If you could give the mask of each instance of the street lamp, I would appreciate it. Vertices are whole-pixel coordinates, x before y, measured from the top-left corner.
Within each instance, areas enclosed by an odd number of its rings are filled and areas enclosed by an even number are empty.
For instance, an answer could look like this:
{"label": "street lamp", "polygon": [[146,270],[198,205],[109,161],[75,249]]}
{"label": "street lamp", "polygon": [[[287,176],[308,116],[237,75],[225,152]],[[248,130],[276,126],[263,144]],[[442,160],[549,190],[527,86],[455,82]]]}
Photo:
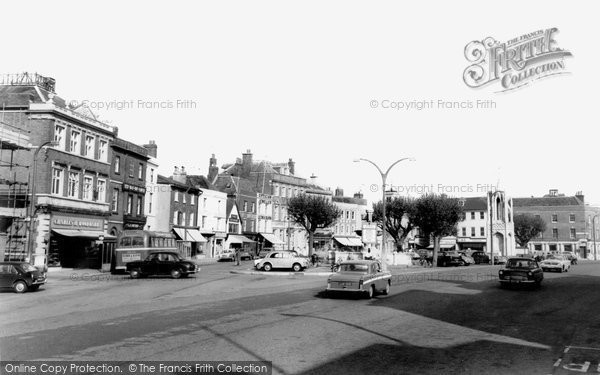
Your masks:
{"label": "street lamp", "polygon": [[592,217],[593,235],[594,251],[594,260],[597,260],[597,256],[596,241],[596,236],[595,223],[595,219],[600,215],[598,214],[597,214]]}
{"label": "street lamp", "polygon": [[380,174],[382,178],[382,247],[381,252],[382,264],[383,270],[387,270],[386,255],[387,257],[385,244],[386,238],[386,197],[385,193],[386,189],[386,181],[388,174],[392,168],[397,164],[405,160],[413,161],[416,159],[409,157],[406,158],[403,158],[396,161],[389,166],[385,173],[382,170],[377,164],[370,160],[363,158],[355,159],[354,162],[364,161],[369,163],[376,167]]}
{"label": "street lamp", "polygon": [[34,264],[32,255],[33,251],[33,243],[32,239],[33,231],[34,220],[35,210],[36,188],[37,164],[37,158],[39,153],[44,147],[49,146],[55,147],[59,145],[59,143],[55,141],[48,141],[38,146],[34,153],[32,162],[33,166],[31,181],[31,200],[28,208],[29,208],[28,218],[30,219],[28,231],[27,246],[27,254],[29,261],[32,265]]}

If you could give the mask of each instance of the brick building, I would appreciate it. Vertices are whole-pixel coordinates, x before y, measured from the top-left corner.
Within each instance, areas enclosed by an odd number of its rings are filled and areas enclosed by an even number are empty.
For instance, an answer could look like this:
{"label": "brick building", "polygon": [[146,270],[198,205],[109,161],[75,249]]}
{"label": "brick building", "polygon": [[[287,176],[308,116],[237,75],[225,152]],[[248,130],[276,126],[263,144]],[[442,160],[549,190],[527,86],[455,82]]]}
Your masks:
{"label": "brick building", "polygon": [[110,170],[110,204],[109,232],[112,236],[116,236],[123,230],[143,230],[146,223],[146,217],[144,211],[144,201],[146,193],[145,181],[148,156],[148,150],[143,147],[116,137],[111,143],[109,157],[112,162]]}
{"label": "brick building", "polygon": [[532,239],[528,245],[530,251],[534,251],[546,253],[559,252],[576,252],[580,257],[587,258],[591,253],[593,258],[594,245],[593,241],[594,237],[593,229],[596,229],[595,238],[598,242],[600,238],[600,232],[599,219],[592,219],[600,213],[600,208],[585,204],[583,192],[578,192],[573,196],[565,196],[565,194],[559,194],[558,190],[552,189],[544,197],[514,198],[515,214],[529,214],[540,217],[546,222],[546,231],[540,234],[538,238]]}
{"label": "brick building", "polygon": [[[31,237],[27,251],[35,265],[44,266],[48,257],[58,259],[64,267],[99,267],[111,255],[114,238],[107,233],[109,206],[106,193],[109,186],[109,144],[117,135],[117,129],[100,121],[87,109],[68,106],[55,92],[55,81],[51,78],[23,73],[1,77],[0,86],[0,109],[3,122],[28,133],[33,146],[29,152],[15,154],[15,163],[29,168],[17,168],[13,179],[21,183],[29,182],[33,195],[29,220]],[[42,145],[48,145],[45,151],[37,152]]]}

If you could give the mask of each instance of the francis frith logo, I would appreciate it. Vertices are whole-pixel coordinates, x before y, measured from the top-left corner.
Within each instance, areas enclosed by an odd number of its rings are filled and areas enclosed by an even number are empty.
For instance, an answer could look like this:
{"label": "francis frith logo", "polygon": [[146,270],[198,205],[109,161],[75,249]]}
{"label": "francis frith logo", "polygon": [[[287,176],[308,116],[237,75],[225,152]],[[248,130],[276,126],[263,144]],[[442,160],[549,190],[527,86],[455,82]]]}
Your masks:
{"label": "francis frith logo", "polygon": [[481,41],[473,41],[466,46],[464,51],[465,57],[471,64],[464,70],[463,79],[466,85],[473,88],[477,88],[498,82],[501,87],[498,92],[513,90],[526,85],[538,79],[559,75],[567,73],[564,59],[573,55],[569,51],[559,48],[555,38],[558,31],[557,27],[543,30],[539,30],[514,38],[502,43],[491,37],[486,38]]}

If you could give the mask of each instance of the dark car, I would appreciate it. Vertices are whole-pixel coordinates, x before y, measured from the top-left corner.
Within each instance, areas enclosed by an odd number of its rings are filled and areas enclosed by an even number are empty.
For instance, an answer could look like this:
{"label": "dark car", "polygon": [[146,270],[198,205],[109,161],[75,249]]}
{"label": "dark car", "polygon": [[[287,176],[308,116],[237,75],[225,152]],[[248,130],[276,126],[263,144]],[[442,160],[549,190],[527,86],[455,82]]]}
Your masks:
{"label": "dark car", "polygon": [[490,257],[485,252],[481,251],[475,251],[471,253],[471,257],[475,260],[475,264],[486,264],[490,263]]}
{"label": "dark car", "polygon": [[46,282],[46,275],[35,267],[28,263],[24,262],[0,262],[0,288],[10,288],[19,294],[28,291],[35,291]]}
{"label": "dark car", "polygon": [[132,279],[151,275],[169,275],[173,278],[185,277],[199,271],[199,267],[197,267],[195,263],[182,259],[176,252],[168,252],[156,252],[150,253],[146,259],[142,261],[134,261],[126,264],[126,269]]}
{"label": "dark car", "polygon": [[525,257],[521,257],[519,258],[509,258],[503,268],[499,270],[499,281],[502,286],[524,284],[533,284],[537,286],[540,286],[544,277],[543,271],[536,260]]}
{"label": "dark car", "polygon": [[468,261],[463,258],[462,254],[456,251],[443,251],[438,254],[437,265],[440,267],[452,266],[456,266],[469,265]]}

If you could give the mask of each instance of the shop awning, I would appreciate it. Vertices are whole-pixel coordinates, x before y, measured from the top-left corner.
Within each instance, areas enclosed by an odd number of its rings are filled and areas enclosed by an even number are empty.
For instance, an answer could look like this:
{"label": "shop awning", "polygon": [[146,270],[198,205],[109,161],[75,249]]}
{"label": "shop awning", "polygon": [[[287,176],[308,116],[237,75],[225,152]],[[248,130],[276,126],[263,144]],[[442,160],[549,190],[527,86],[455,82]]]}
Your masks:
{"label": "shop awning", "polygon": [[284,242],[277,238],[274,234],[268,233],[259,233],[263,238],[272,244],[284,244]]}
{"label": "shop awning", "polygon": [[71,237],[77,237],[92,238],[98,240],[100,236],[103,236],[105,240],[115,239],[116,237],[104,232],[94,231],[77,230],[71,229],[53,229],[52,231],[60,235]]}
{"label": "shop awning", "polygon": [[334,239],[342,245],[344,246],[353,247],[361,247],[364,245],[363,244],[360,238],[356,237],[342,237],[334,236]]}
{"label": "shop awning", "polygon": [[200,231],[193,229],[188,229],[187,231],[186,229],[187,235],[187,239],[194,242],[207,242],[206,238],[200,233]]}
{"label": "shop awning", "polygon": [[186,240],[186,238],[185,229],[181,228],[173,228],[173,230],[176,234],[181,240]]}
{"label": "shop awning", "polygon": [[251,240],[248,238],[244,236],[240,235],[229,235],[227,241],[231,243],[255,243],[255,241]]}

